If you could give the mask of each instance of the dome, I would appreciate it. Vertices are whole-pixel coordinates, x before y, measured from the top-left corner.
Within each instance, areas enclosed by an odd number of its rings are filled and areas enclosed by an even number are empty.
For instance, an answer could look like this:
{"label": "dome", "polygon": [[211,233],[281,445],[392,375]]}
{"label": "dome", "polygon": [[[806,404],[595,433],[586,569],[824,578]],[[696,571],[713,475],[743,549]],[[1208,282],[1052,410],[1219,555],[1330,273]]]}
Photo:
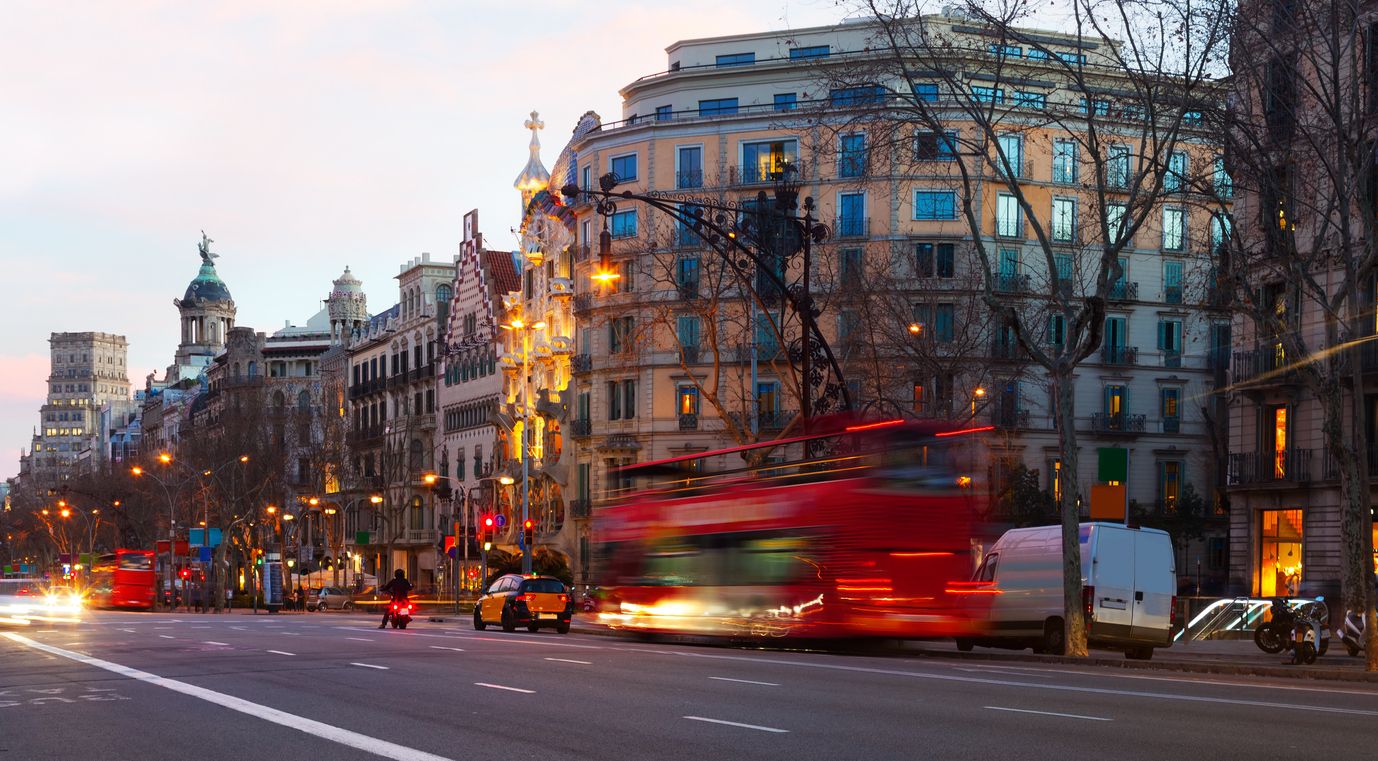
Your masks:
{"label": "dome", "polygon": [[210,302],[230,302],[232,298],[226,285],[218,276],[213,262],[204,260],[197,275],[189,284],[182,301],[194,303],[199,300],[204,300]]}
{"label": "dome", "polygon": [[337,279],[333,281],[333,289],[330,296],[332,298],[345,298],[363,296],[362,282],[352,275],[350,268],[347,265],[342,275]]}
{"label": "dome", "polygon": [[545,125],[538,119],[538,112],[533,111],[530,118],[523,125],[532,132],[531,141],[529,147],[529,160],[522,172],[514,182],[514,187],[524,194],[532,194],[547,187],[550,179],[550,174],[543,165],[540,158],[540,145],[537,133]]}

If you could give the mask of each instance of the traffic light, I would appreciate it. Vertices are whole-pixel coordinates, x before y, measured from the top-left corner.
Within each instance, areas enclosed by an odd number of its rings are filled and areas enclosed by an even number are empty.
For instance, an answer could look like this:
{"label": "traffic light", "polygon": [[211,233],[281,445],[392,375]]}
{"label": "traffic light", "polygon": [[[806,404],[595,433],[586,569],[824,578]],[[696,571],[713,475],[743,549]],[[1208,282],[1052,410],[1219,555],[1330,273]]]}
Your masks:
{"label": "traffic light", "polygon": [[485,552],[492,550],[492,541],[496,524],[495,519],[492,515],[484,515],[478,528],[479,535],[478,539],[482,546]]}
{"label": "traffic light", "polygon": [[180,571],[180,577],[184,580],[190,579],[191,575],[190,569],[184,568]]}
{"label": "traffic light", "polygon": [[526,551],[530,551],[534,545],[534,520],[528,519],[523,522],[523,546]]}

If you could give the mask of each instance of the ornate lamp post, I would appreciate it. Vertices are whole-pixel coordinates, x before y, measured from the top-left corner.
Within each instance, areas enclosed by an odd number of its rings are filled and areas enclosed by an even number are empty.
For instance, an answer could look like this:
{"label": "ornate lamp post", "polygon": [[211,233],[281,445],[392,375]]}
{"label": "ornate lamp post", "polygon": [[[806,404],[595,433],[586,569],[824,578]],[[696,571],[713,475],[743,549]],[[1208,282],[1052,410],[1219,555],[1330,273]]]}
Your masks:
{"label": "ornate lamp post", "polygon": [[[530,333],[534,330],[544,330],[547,324],[542,321],[529,324],[520,319],[513,319],[510,324],[501,325],[501,328],[521,334],[522,348],[522,376],[521,380],[522,412],[522,432],[520,446],[522,465],[522,526],[529,518],[530,472],[530,432],[529,371]],[[526,547],[524,538],[518,541],[523,550],[522,573],[528,576],[532,571],[532,547]]]}

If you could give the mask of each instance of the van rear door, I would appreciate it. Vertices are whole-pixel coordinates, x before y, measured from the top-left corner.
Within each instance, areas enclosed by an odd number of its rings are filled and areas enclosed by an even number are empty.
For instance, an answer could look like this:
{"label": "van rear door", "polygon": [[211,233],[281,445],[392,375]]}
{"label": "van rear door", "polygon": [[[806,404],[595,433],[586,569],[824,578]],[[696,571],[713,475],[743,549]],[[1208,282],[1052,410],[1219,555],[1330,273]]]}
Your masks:
{"label": "van rear door", "polygon": [[1171,609],[1175,583],[1174,556],[1169,536],[1159,531],[1141,530],[1135,532],[1135,555],[1134,598],[1132,622],[1132,637],[1141,642],[1167,646],[1171,641]]}
{"label": "van rear door", "polygon": [[1135,551],[1134,532],[1119,526],[1097,525],[1093,527],[1092,567],[1087,576],[1089,585],[1093,587],[1093,610],[1094,622],[1089,633],[1094,639],[1124,640],[1130,638],[1132,625],[1134,556]]}

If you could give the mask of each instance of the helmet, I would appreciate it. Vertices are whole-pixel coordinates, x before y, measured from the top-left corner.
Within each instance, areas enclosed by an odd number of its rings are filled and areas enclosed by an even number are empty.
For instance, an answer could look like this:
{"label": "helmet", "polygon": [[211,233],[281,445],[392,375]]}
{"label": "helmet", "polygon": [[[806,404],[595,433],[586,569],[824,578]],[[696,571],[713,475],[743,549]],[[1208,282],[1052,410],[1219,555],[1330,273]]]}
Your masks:
{"label": "helmet", "polygon": [[397,569],[394,574],[396,579],[401,579],[405,578],[405,572],[401,569]]}

